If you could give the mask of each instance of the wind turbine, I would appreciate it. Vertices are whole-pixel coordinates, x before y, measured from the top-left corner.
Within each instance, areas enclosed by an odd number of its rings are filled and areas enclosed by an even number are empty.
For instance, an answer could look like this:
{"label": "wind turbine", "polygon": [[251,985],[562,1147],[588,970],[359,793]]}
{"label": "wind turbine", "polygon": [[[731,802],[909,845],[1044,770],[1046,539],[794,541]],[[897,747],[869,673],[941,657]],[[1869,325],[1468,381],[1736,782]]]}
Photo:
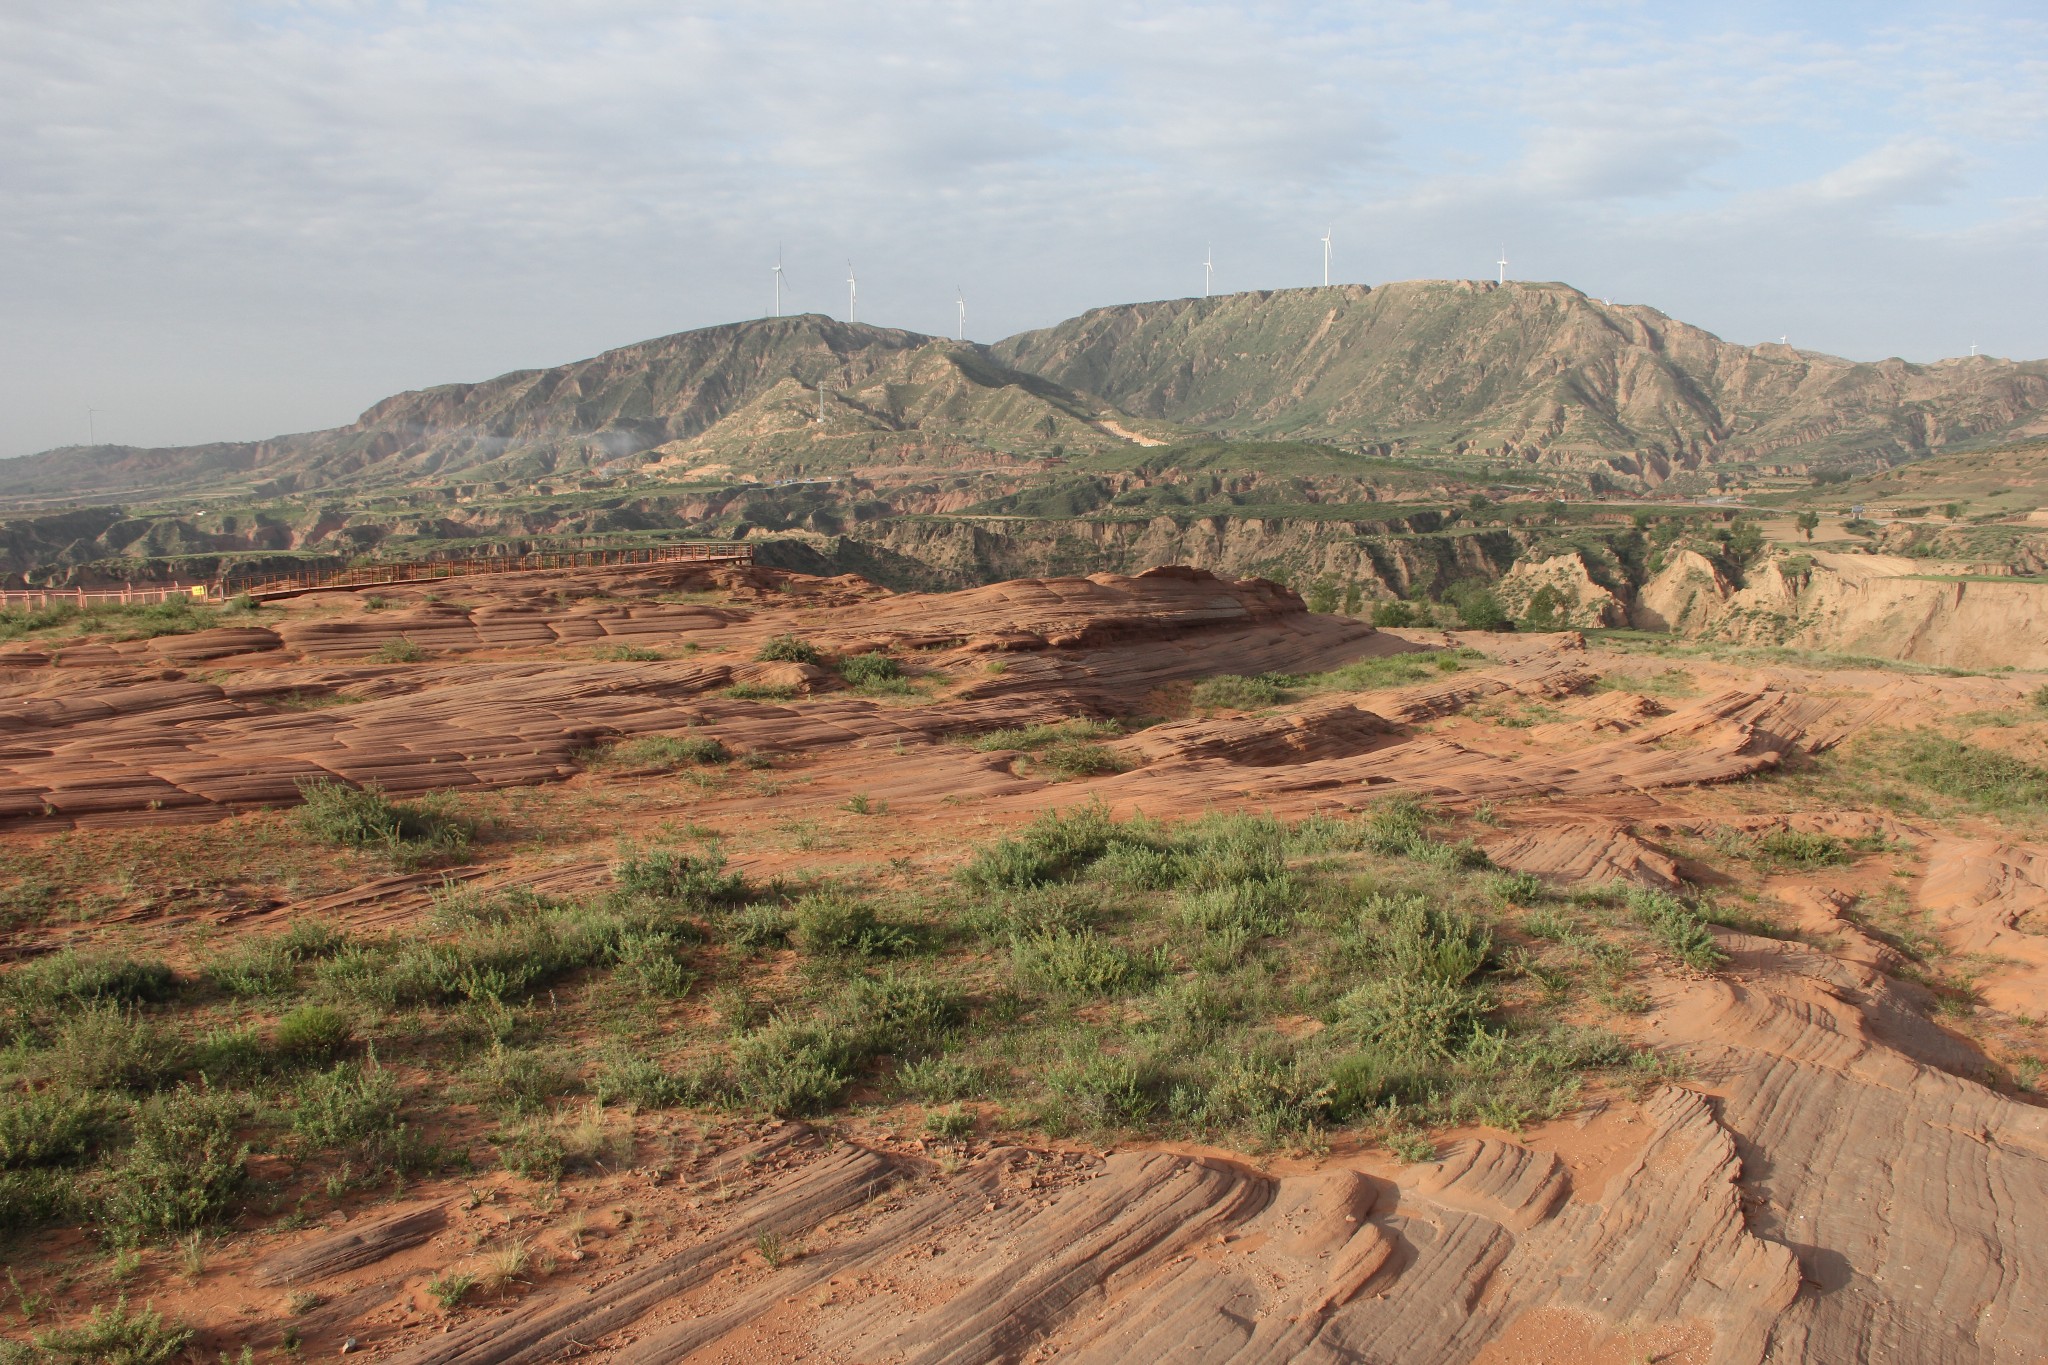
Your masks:
{"label": "wind turbine", "polygon": [[1206,251],[1204,265],[1205,275],[1204,298],[1211,296],[1213,277],[1213,246]]}
{"label": "wind turbine", "polygon": [[849,274],[848,280],[849,292],[849,323],[857,323],[857,284],[853,264],[849,258],[848,262]]}
{"label": "wind turbine", "polygon": [[1323,248],[1323,284],[1326,288],[1330,283],[1330,268],[1332,245],[1332,229],[1326,227],[1326,231],[1320,240]]}
{"label": "wind turbine", "polygon": [[778,246],[778,253],[776,262],[772,269],[774,285],[774,306],[773,317],[780,318],[780,296],[785,282],[781,248]]}
{"label": "wind turbine", "polygon": [[1505,249],[1503,244],[1500,256],[1496,263],[1498,271],[1497,283],[1501,285],[1505,283],[1506,272],[1509,262],[1505,255]]}
{"label": "wind turbine", "polygon": [[1977,357],[1979,350],[1977,343],[1972,342],[1970,349],[1970,357]]}
{"label": "wind turbine", "polygon": [[964,292],[956,286],[957,314],[956,340],[964,341],[964,328],[967,311],[964,299]]}

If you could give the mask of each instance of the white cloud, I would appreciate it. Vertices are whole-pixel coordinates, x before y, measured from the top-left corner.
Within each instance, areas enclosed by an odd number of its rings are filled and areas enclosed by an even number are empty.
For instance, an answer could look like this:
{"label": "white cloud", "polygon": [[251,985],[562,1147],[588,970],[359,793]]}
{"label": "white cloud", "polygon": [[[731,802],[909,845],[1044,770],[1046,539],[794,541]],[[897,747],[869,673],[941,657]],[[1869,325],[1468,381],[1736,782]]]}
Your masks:
{"label": "white cloud", "polygon": [[[257,435],[336,422],[397,387],[485,375],[761,310],[778,241],[804,307],[842,308],[844,258],[860,261],[865,318],[942,331],[956,282],[968,288],[976,333],[991,337],[1096,304],[1198,289],[1203,246],[1214,241],[1224,288],[1307,282],[1324,226],[1336,224],[1341,268],[1363,278],[1484,273],[1503,235],[1520,270],[1655,303],[1741,338],[1790,332],[1849,354],[1936,354],[1994,338],[2006,352],[2048,352],[2048,287],[2016,268],[2019,252],[2040,248],[2048,29],[2021,12],[1812,32],[1770,10],[1482,3],[1292,4],[1234,0],[1165,7],[1128,0],[899,0],[887,6],[764,0],[743,7],[650,0],[63,0],[21,0],[0,10],[0,412],[0,454],[76,439],[86,405],[118,408],[117,436],[138,441]],[[1898,293],[1889,311],[1838,286],[1877,268],[1940,283],[1941,315]],[[1943,340],[1934,325],[1974,311],[1965,335]]]}

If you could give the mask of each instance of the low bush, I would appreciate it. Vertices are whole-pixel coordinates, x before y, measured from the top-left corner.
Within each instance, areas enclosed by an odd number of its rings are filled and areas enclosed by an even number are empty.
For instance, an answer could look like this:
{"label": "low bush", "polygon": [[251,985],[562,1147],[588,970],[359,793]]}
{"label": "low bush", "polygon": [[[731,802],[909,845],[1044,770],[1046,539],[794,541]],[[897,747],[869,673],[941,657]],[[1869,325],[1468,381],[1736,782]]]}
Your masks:
{"label": "low bush", "polygon": [[1001,839],[977,851],[959,874],[968,889],[982,891],[1026,888],[1048,884],[1077,874],[1108,850],[1117,831],[1104,806],[1089,805],[1064,816],[1055,810],[1038,818],[1018,837]]}
{"label": "low bush", "polygon": [[1058,780],[1070,780],[1125,771],[1128,765],[1119,754],[1098,743],[1071,740],[1049,745],[1035,754],[1033,762]]}
{"label": "low bush", "polygon": [[599,648],[594,657],[601,661],[616,662],[649,662],[660,661],[665,657],[659,650],[620,643]]}
{"label": "low bush", "polygon": [[723,764],[733,757],[723,742],[711,737],[696,735],[676,736],[656,735],[640,738],[617,746],[608,753],[610,760],[635,767],[672,769],[685,766]]}
{"label": "low bush", "polygon": [[235,1098],[213,1091],[182,1086],[138,1105],[132,1118],[132,1140],[121,1165],[112,1173],[105,1203],[107,1220],[120,1236],[163,1237],[226,1218],[246,1181],[248,1148],[235,1135],[242,1108]]}
{"label": "low bush", "polygon": [[117,955],[68,949],[16,966],[0,978],[0,1000],[19,1012],[34,1017],[62,1014],[82,1005],[101,1003],[153,1003],[170,999],[176,990],[176,978],[167,964]]}
{"label": "low bush", "polygon": [[301,964],[332,955],[346,940],[329,926],[314,920],[303,919],[295,921],[285,933],[246,940],[208,959],[200,974],[210,988],[237,999],[272,997],[287,994],[295,988]]}
{"label": "low bush", "polygon": [[1703,972],[1711,972],[1726,961],[1726,956],[1717,946],[1705,920],[1683,902],[1666,893],[1634,887],[1626,896],[1630,917],[1645,927],[1663,948],[1684,965]]}
{"label": "low bush", "polygon": [[403,1099],[395,1079],[377,1063],[374,1054],[363,1063],[341,1062],[330,1069],[305,1076],[293,1089],[292,1131],[314,1148],[327,1149],[350,1147],[366,1150],[390,1143]]}
{"label": "low bush", "polygon": [[381,663],[409,663],[423,661],[427,656],[424,648],[408,637],[398,636],[383,643],[370,657],[373,661]]}
{"label": "low bush", "polygon": [[1116,735],[1120,729],[1112,722],[1076,719],[1063,722],[989,731],[966,740],[970,748],[985,752],[1012,750],[1033,751],[1057,744],[1101,738]]}
{"label": "low bush", "polygon": [[780,634],[766,641],[756,655],[757,661],[770,662],[785,662],[815,666],[821,662],[823,654],[814,646],[793,634]]}
{"label": "low bush", "polygon": [[694,856],[670,850],[657,850],[630,856],[614,867],[614,877],[621,888],[631,894],[656,898],[697,909],[739,904],[751,897],[743,874],[724,871],[724,857],[716,852]]}
{"label": "low bush", "polygon": [[1057,928],[1019,937],[1012,942],[1012,966],[1021,983],[1061,996],[1111,995],[1142,988],[1158,976],[1165,965],[1151,958],[1138,956],[1118,942],[1091,930]]}
{"label": "low bush", "polygon": [[59,1085],[36,1089],[20,1087],[0,1092],[0,1168],[9,1169],[67,1164],[84,1159],[111,1134],[113,1116],[106,1101],[95,1095]]}
{"label": "low bush", "polygon": [[1809,870],[1848,863],[1851,859],[1851,851],[1841,840],[1825,834],[1800,832],[1783,828],[1769,831],[1755,841],[1756,854],[1770,862]]}
{"label": "low bush", "polygon": [[293,816],[302,831],[314,838],[336,845],[375,849],[413,861],[441,855],[458,855],[466,851],[473,832],[466,823],[425,806],[391,801],[373,782],[359,787],[329,779],[302,779],[298,786],[303,802]]}
{"label": "low bush", "polygon": [[1254,710],[1279,704],[1290,698],[1289,687],[1299,686],[1299,679],[1267,675],[1251,676],[1221,675],[1202,680],[1193,687],[1190,699],[1195,707],[1247,710]]}
{"label": "low bush", "polygon": [[184,1041],[140,1010],[108,1002],[89,1006],[65,1018],[51,1033],[50,1046],[33,1059],[38,1070],[51,1081],[86,1090],[153,1090],[186,1069],[192,1058]]}
{"label": "low bush", "polygon": [[899,664],[885,653],[871,652],[850,657],[841,661],[837,668],[844,681],[856,688],[866,688],[903,681],[903,672]]}
{"label": "low bush", "polygon": [[808,952],[869,957],[891,956],[906,951],[915,943],[915,935],[904,927],[883,921],[870,904],[846,893],[826,890],[803,895],[791,908],[794,936],[798,946]]}
{"label": "low bush", "polygon": [[272,1045],[277,1057],[294,1064],[324,1064],[333,1060],[353,1042],[353,1028],[347,1016],[331,1006],[314,1004],[297,1007],[283,1015],[276,1025]]}
{"label": "low bush", "polygon": [[164,1319],[149,1305],[131,1315],[124,1295],[109,1311],[95,1306],[86,1322],[37,1333],[32,1340],[38,1350],[60,1358],[75,1359],[93,1365],[167,1365],[182,1354],[195,1335],[194,1329]]}

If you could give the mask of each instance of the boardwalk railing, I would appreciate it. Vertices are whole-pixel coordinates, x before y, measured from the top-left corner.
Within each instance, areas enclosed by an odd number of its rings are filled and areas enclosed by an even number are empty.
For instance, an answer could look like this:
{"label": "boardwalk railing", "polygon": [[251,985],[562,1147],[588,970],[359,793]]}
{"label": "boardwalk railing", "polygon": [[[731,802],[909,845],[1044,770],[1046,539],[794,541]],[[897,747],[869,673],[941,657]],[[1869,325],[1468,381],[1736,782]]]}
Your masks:
{"label": "boardwalk railing", "polygon": [[30,608],[38,610],[64,606],[83,608],[98,605],[153,604],[175,599],[204,600],[211,594],[210,585],[200,583],[131,585],[108,589],[18,589],[0,590],[0,609]]}
{"label": "boardwalk railing", "polygon": [[324,590],[431,581],[484,575],[617,565],[647,564],[685,561],[738,564],[752,563],[752,549],[747,543],[706,541],[637,548],[550,552],[389,562],[348,568],[304,571],[237,578],[232,574],[212,582],[133,585],[110,589],[54,589],[0,590],[0,608],[86,607],[113,604],[153,604],[175,599],[221,601],[244,595],[259,600]]}
{"label": "boardwalk railing", "polygon": [[654,547],[530,553],[522,555],[491,555],[384,563],[332,570],[314,570],[255,578],[221,580],[211,595],[221,599],[247,595],[258,600],[320,590],[421,582],[485,575],[587,567],[691,561],[751,564],[752,546],[736,542],[686,542]]}

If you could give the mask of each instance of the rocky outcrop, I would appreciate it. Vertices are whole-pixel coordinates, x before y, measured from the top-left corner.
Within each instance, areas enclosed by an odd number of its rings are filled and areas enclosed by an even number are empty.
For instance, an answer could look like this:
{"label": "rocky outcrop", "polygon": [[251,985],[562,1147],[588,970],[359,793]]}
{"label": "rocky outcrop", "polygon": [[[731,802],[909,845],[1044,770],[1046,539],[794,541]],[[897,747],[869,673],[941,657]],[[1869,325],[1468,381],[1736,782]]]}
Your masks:
{"label": "rocky outcrop", "polygon": [[1593,580],[1583,559],[1574,551],[1539,561],[1522,560],[1501,579],[1497,594],[1509,615],[1548,629],[1590,629],[1628,625],[1629,616],[1621,600],[1609,589]]}
{"label": "rocky outcrop", "polygon": [[1887,556],[1818,553],[1770,558],[1750,570],[1744,587],[1734,589],[1702,555],[1681,550],[1639,591],[1630,619],[1638,628],[1668,630],[1694,638],[1835,652],[1962,668],[2048,668],[2048,585],[2021,580],[1975,578],[1952,564]]}
{"label": "rocky outcrop", "polygon": [[1697,635],[1718,619],[1732,589],[1720,572],[1706,557],[1692,550],[1679,550],[1640,588],[1630,611],[1630,624],[1639,629]]}

